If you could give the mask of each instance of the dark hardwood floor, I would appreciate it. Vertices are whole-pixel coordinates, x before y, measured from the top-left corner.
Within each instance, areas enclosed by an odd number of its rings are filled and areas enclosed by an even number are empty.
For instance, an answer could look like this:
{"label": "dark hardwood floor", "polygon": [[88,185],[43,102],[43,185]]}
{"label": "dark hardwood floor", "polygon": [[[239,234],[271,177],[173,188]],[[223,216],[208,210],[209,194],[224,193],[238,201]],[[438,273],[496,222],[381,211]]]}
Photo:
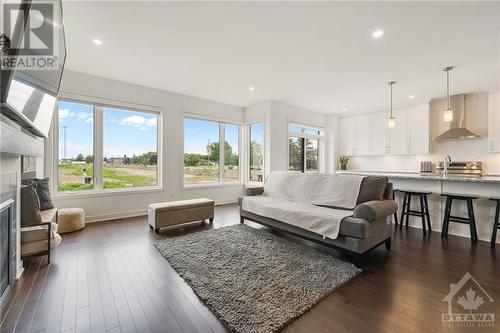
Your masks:
{"label": "dark hardwood floor", "polygon": [[[47,266],[45,257],[25,261],[25,272],[0,310],[0,333],[22,332],[226,332],[225,328],[156,250],[151,244],[154,240],[212,228],[209,224],[196,223],[166,230],[156,235],[149,229],[146,216],[106,222],[89,224],[82,231],[64,235],[62,245],[54,251],[51,265]],[[441,314],[447,312],[447,305],[442,300],[448,292],[450,283],[457,283],[466,272],[470,272],[496,302],[483,305],[481,309],[490,310],[500,317],[500,266],[497,259],[500,249],[490,250],[489,243],[480,241],[472,247],[469,239],[452,236],[443,241],[437,231],[424,238],[420,229],[394,230],[392,250],[387,252],[383,245],[371,253],[360,263],[364,272],[343,286],[285,328],[285,332],[500,332],[500,318],[494,328],[450,328],[441,326]],[[214,228],[239,223],[238,211],[235,205],[217,206]],[[336,251],[308,243],[322,251],[347,260]]]}

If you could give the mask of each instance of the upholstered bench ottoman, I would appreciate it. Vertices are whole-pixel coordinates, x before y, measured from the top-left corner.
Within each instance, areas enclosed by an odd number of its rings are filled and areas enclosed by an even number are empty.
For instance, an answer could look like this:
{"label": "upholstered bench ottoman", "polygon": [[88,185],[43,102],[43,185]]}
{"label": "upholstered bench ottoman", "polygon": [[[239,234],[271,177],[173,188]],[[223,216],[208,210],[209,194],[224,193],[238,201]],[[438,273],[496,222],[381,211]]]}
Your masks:
{"label": "upholstered bench ottoman", "polygon": [[58,210],[58,221],[57,219],[59,233],[62,234],[77,231],[83,229],[85,226],[85,211],[81,208],[66,208]]}
{"label": "upholstered bench ottoman", "polygon": [[158,203],[150,204],[148,210],[148,223],[155,231],[155,233],[159,233],[159,228],[195,221],[209,219],[210,223],[212,223],[214,218],[214,200],[203,198],[198,199],[184,200]]}

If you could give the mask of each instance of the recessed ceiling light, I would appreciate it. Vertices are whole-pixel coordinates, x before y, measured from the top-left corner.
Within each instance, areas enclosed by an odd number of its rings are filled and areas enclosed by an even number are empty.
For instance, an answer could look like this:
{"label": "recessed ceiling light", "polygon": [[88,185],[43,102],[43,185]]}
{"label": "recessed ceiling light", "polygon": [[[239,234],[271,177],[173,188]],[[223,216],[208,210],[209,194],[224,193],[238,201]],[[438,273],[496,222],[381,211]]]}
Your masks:
{"label": "recessed ceiling light", "polygon": [[409,95],[408,97],[409,99],[413,99],[414,97],[414,95]]}
{"label": "recessed ceiling light", "polygon": [[97,45],[101,45],[104,43],[100,40],[95,38],[91,41],[95,44]]}
{"label": "recessed ceiling light", "polygon": [[250,91],[254,91],[255,89],[255,87],[253,86],[249,86],[248,89]]}
{"label": "recessed ceiling light", "polygon": [[377,30],[376,30],[372,33],[372,37],[376,39],[377,39],[381,38],[384,34],[384,31],[379,29]]}
{"label": "recessed ceiling light", "polygon": [[342,108],[341,110],[342,112],[346,112],[348,110],[346,108]]}

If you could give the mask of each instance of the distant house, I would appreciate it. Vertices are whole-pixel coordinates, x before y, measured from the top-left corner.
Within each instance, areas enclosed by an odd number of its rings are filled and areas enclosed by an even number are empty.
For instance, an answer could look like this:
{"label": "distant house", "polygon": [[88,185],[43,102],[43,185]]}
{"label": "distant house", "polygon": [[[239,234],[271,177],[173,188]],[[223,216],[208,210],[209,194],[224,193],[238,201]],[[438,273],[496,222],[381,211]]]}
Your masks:
{"label": "distant house", "polygon": [[123,158],[121,157],[111,157],[107,158],[108,163],[113,165],[122,164],[123,164]]}
{"label": "distant house", "polygon": [[205,159],[201,159],[203,160],[200,160],[199,165],[206,166],[210,166],[208,165],[213,166],[218,164],[216,162]]}

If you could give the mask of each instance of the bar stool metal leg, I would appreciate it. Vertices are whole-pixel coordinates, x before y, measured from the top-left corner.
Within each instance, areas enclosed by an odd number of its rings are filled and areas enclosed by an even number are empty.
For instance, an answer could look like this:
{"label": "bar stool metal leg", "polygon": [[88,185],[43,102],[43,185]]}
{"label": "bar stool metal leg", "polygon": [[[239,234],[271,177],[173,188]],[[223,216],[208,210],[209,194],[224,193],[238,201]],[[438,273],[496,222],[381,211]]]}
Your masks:
{"label": "bar stool metal leg", "polygon": [[469,219],[470,235],[472,244],[477,242],[477,233],[475,223],[474,213],[472,199],[467,199],[467,204]]}
{"label": "bar stool metal leg", "polygon": [[404,196],[402,208],[400,222],[399,228],[402,229],[404,222],[405,213],[407,202],[408,194],[406,193],[404,193]]}
{"label": "bar stool metal leg", "polygon": [[440,235],[444,238],[445,237],[447,237],[448,232],[448,228],[449,220],[451,212],[451,198],[449,197],[446,198],[445,212],[444,219],[443,218],[442,235]]}
{"label": "bar stool metal leg", "polygon": [[492,235],[491,242],[491,248],[495,248],[496,245],[497,229],[500,228],[500,201],[497,201],[496,211],[495,218],[493,225]]}
{"label": "bar stool metal leg", "polygon": [[421,214],[422,226],[423,234],[426,235],[426,219],[424,201],[423,196],[425,195],[421,194],[419,195],[420,205],[420,210]]}
{"label": "bar stool metal leg", "polygon": [[406,228],[408,228],[409,224],[410,213],[411,207],[412,194],[410,193],[408,193],[408,200],[406,210]]}
{"label": "bar stool metal leg", "polygon": [[432,231],[431,222],[429,208],[427,195],[424,195],[425,215],[426,214],[428,230],[430,234]]}
{"label": "bar stool metal leg", "polygon": [[[395,225],[398,225],[398,212],[396,211],[393,215]],[[395,192],[397,191],[393,191],[393,199],[395,202]]]}

